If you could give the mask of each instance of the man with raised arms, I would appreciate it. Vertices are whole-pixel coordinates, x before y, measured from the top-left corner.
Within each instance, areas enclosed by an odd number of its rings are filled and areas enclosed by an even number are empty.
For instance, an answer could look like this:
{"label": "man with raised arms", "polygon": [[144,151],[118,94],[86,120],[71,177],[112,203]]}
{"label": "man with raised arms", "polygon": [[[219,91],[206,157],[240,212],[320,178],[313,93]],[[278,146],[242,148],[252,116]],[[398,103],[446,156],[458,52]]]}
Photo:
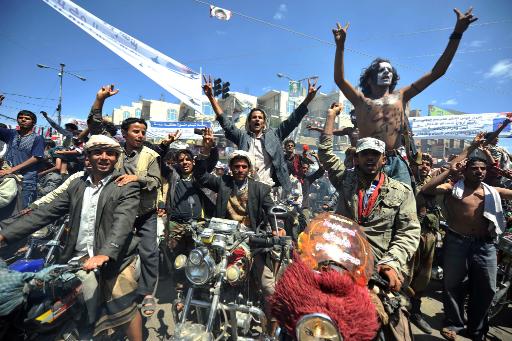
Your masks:
{"label": "man with raised arms", "polygon": [[337,85],[350,102],[354,105],[357,125],[360,138],[373,137],[385,142],[387,159],[385,170],[388,176],[411,185],[411,177],[406,164],[398,149],[405,145],[403,138],[407,138],[406,125],[407,116],[403,113],[407,102],[445,74],[456,52],[463,34],[472,22],[478,19],[472,15],[472,7],[467,12],[461,13],[458,9],[454,9],[457,19],[453,32],[450,36],[448,45],[432,70],[413,83],[395,91],[395,87],[399,79],[398,73],[388,60],[377,58],[371,64],[363,73],[360,78],[360,91],[355,88],[345,79],[344,66],[344,56],[345,42],[348,26],[342,27],[339,23],[333,31],[336,45],[336,50],[334,66],[334,78]]}

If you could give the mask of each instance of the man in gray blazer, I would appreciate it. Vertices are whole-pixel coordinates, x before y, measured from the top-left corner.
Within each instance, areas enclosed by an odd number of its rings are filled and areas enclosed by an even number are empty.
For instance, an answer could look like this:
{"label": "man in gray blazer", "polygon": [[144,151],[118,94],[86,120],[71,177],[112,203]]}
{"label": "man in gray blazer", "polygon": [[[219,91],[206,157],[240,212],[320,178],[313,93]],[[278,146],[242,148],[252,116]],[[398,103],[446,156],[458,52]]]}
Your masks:
{"label": "man in gray blazer", "polygon": [[121,152],[120,144],[111,138],[103,135],[93,135],[85,146],[86,155],[92,167],[85,175],[72,181],[65,191],[49,204],[38,208],[10,223],[0,222],[0,242],[11,243],[26,236],[51,223],[65,214],[70,214],[69,229],[63,237],[64,247],[56,262],[65,263],[73,257],[80,256],[89,257],[82,266],[85,271],[100,269],[97,288],[93,288],[98,297],[97,304],[102,316],[95,316],[94,336],[108,329],[125,326],[129,340],[142,340],[142,320],[135,301],[136,297],[137,279],[135,275],[135,260],[138,239],[133,235],[133,227],[140,201],[140,186],[138,182],[132,182],[124,186],[119,186],[114,182],[121,174],[113,169]]}

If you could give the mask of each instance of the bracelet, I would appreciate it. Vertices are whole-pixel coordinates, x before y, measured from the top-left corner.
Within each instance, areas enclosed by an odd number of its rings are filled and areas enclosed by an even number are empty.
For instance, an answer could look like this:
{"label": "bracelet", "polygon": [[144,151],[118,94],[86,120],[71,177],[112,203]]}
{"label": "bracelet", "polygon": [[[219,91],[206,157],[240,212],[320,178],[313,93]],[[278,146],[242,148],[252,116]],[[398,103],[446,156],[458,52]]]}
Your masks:
{"label": "bracelet", "polygon": [[452,40],[459,40],[461,39],[463,34],[462,33],[454,32],[450,35],[449,39]]}

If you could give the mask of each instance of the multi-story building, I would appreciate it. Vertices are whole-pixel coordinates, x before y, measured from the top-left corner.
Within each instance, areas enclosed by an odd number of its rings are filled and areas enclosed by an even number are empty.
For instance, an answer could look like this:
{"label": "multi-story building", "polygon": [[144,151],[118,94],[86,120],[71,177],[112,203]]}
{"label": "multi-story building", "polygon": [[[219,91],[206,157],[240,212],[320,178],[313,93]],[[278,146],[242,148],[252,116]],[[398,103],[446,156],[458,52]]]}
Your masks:
{"label": "multi-story building", "polygon": [[[271,126],[275,127],[289,116],[304,99],[304,95],[296,97],[290,97],[287,91],[272,90],[258,97],[238,92],[230,92],[230,96],[225,99],[219,99],[219,103],[223,109],[226,116],[230,117],[240,129],[244,126],[248,112],[255,107],[261,108],[267,113]],[[122,106],[113,110],[111,118],[115,125],[120,125],[123,120],[129,117],[141,117],[149,121],[213,121],[215,117],[213,110],[207,98],[203,96],[202,114],[196,112],[183,104],[171,103],[159,100],[147,100],[143,99],[128,106]],[[323,127],[327,111],[333,102],[340,102],[344,104],[344,110],[337,120],[337,128],[352,126],[349,113],[352,107],[340,91],[334,91],[327,94],[319,92],[309,106],[309,111],[299,127],[289,136],[301,144],[308,144],[316,147],[319,133],[311,132],[307,129],[308,125]],[[336,141],[337,148],[342,149],[348,145],[348,139],[342,138]]]}

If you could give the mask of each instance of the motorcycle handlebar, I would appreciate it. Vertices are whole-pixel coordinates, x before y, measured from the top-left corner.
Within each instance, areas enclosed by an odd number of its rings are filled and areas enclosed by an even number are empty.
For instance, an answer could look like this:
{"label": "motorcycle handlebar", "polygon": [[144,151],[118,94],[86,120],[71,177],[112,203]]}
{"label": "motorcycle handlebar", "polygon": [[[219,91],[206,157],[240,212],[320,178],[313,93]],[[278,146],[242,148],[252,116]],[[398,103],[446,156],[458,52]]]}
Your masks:
{"label": "motorcycle handlebar", "polygon": [[268,237],[250,236],[249,239],[249,245],[252,247],[261,247],[263,248],[277,246],[282,246],[291,245],[292,240],[290,236],[278,237],[274,236],[272,237]]}

